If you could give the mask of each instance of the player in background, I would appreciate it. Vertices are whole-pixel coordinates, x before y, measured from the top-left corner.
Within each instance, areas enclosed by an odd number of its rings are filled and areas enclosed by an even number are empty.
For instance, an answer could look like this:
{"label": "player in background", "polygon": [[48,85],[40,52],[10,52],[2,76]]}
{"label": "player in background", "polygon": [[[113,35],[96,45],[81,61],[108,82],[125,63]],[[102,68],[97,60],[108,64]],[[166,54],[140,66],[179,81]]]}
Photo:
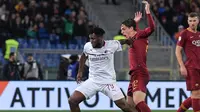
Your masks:
{"label": "player in background", "polygon": [[150,36],[154,30],[155,29],[155,25],[152,17],[150,13],[150,6],[148,2],[147,1],[143,1],[141,2],[145,4],[145,11],[148,19],[148,23],[149,27],[148,27],[143,30],[141,30],[137,29],[136,24],[136,22],[131,19],[128,19],[123,22],[122,23],[121,28],[122,34],[128,38],[135,38],[134,43],[133,41],[132,47],[129,48],[129,59],[130,73],[131,77],[130,82],[128,89],[128,103],[132,105],[132,106],[136,105],[136,108],[138,112],[151,112],[150,108],[149,108],[145,102],[146,92],[147,89],[146,86],[148,84],[149,80],[149,75],[148,70],[146,64],[146,60],[148,45],[148,36]]}
{"label": "player in background", "polygon": [[[195,112],[200,112],[200,32],[197,31],[197,27],[199,23],[199,15],[196,13],[193,12],[188,15],[188,23],[189,27],[182,32],[178,39],[177,45],[176,48],[176,56],[180,67],[180,71],[181,75],[185,77],[186,81],[187,90],[190,91],[191,91],[191,96],[184,101],[181,105],[177,112],[182,112],[186,111],[189,107],[192,107],[194,111]],[[183,49],[186,55],[186,61],[185,63],[183,62],[182,53]]]}
{"label": "player in background", "polygon": [[122,51],[122,46],[120,45],[127,44],[131,45],[133,41],[132,39],[114,40],[104,40],[103,37],[104,33],[105,33],[103,29],[99,27],[95,28],[90,36],[90,42],[89,42],[85,44],[83,52],[81,56],[80,61],[79,69],[77,77],[77,81],[79,84],[82,78],[83,69],[86,59],[90,60],[89,61],[89,78],[85,82],[81,83],[79,87],[77,87],[73,94],[70,96],[69,101],[71,112],[80,112],[79,103],[93,96],[98,92],[101,92],[113,100],[118,107],[125,112],[135,112],[134,108],[130,107],[126,101],[122,92],[118,86],[116,82],[116,75],[114,67],[114,52],[118,51]]}

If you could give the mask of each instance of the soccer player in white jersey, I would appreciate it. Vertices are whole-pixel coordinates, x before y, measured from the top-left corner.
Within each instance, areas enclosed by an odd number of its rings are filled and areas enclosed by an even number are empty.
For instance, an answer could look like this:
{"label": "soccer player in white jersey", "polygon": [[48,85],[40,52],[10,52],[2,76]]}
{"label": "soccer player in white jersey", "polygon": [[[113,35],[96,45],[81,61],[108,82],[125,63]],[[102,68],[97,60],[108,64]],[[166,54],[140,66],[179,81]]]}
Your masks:
{"label": "soccer player in white jersey", "polygon": [[118,86],[117,87],[116,79],[116,75],[114,67],[114,54],[116,51],[120,51],[122,50],[122,46],[120,45],[126,44],[131,45],[133,41],[132,39],[114,40],[105,40],[104,41],[103,36],[105,32],[102,28],[97,27],[93,29],[93,31],[90,36],[90,42],[89,42],[85,44],[83,52],[81,56],[80,61],[79,69],[77,77],[77,82],[80,83],[82,76],[85,61],[88,59],[89,61],[89,79],[82,83],[81,84],[80,86],[75,89],[74,93],[70,96],[69,101],[71,112],[80,112],[79,103],[93,96],[98,92],[101,92],[113,100],[118,107],[125,112],[135,112],[133,107],[130,107],[126,101],[122,92]]}

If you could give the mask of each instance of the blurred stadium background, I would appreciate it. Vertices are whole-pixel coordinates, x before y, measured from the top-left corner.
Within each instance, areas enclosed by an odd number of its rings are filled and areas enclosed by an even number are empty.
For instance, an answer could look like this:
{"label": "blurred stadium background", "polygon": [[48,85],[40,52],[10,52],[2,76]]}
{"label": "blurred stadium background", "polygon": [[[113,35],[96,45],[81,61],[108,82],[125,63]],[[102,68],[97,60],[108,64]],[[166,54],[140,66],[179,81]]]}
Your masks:
{"label": "blurred stadium background", "polygon": [[[82,51],[84,43],[88,41],[88,33],[94,26],[98,25],[106,30],[105,39],[112,39],[119,34],[120,26],[121,22],[125,19],[134,16],[134,12],[139,11],[143,11],[143,18],[139,24],[139,28],[142,29],[147,26],[146,18],[143,5],[141,4],[141,0],[116,0],[117,3],[113,3],[106,4],[104,0],[0,0],[0,70],[1,72],[4,64],[3,47],[7,39],[11,37],[17,40],[19,44],[18,56],[21,63],[25,62],[28,53],[33,53],[34,58],[42,65],[42,70],[44,74],[44,80],[57,80],[62,55],[66,54],[67,55],[76,54],[80,55]],[[187,27],[187,14],[192,11],[199,12],[200,0],[147,0],[150,2],[152,14],[156,24],[156,30],[149,38],[149,47],[147,61],[148,66],[151,78],[151,80],[168,81],[172,81],[183,80],[183,78],[179,75],[177,62],[174,54],[176,41],[178,34],[180,30]],[[129,80],[128,71],[127,49],[125,47],[123,52],[116,53],[115,58],[115,66],[118,80]],[[154,111],[158,112],[162,111]]]}

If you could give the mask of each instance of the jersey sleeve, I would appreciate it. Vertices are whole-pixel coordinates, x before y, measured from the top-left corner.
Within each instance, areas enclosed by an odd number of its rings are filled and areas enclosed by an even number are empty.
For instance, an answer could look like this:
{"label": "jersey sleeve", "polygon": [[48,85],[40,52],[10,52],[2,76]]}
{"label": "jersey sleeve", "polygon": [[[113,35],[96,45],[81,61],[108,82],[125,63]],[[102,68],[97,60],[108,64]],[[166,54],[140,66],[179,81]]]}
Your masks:
{"label": "jersey sleeve", "polygon": [[83,52],[87,57],[88,55],[88,44],[90,43],[86,43],[84,46],[83,51]]}
{"label": "jersey sleeve", "polygon": [[112,47],[113,45],[114,51],[122,51],[122,46],[118,40],[113,40],[111,44]]}
{"label": "jersey sleeve", "polygon": [[138,39],[139,38],[148,38],[148,36],[150,36],[153,32],[155,29],[155,24],[153,19],[151,15],[152,14],[147,14],[148,23],[148,27],[143,30],[139,30],[138,34],[139,33]]}
{"label": "jersey sleeve", "polygon": [[178,38],[177,45],[183,47],[185,45],[186,41],[187,37],[186,39],[187,35],[185,31],[184,31],[182,32],[181,32],[180,36]]}

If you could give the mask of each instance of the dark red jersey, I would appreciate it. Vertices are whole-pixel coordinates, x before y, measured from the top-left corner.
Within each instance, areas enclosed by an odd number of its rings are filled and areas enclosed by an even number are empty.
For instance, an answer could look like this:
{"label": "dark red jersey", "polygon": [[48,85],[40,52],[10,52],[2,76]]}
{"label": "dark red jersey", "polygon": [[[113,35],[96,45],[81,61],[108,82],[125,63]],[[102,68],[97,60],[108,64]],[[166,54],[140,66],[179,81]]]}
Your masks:
{"label": "dark red jersey", "polygon": [[188,30],[190,29],[185,29],[180,35],[178,39],[177,45],[183,47],[183,49],[186,55],[186,59],[185,66],[188,67],[199,69],[200,69],[200,32],[197,32],[195,33],[191,31]]}
{"label": "dark red jersey", "polygon": [[142,67],[147,69],[146,62],[147,53],[148,47],[148,36],[150,36],[154,30],[155,29],[155,25],[152,17],[150,14],[147,14],[148,22],[149,27],[148,27],[143,30],[138,30],[135,36],[134,36],[136,39],[133,44],[131,48],[129,48],[129,61],[130,71],[136,70],[138,66],[139,67]]}

